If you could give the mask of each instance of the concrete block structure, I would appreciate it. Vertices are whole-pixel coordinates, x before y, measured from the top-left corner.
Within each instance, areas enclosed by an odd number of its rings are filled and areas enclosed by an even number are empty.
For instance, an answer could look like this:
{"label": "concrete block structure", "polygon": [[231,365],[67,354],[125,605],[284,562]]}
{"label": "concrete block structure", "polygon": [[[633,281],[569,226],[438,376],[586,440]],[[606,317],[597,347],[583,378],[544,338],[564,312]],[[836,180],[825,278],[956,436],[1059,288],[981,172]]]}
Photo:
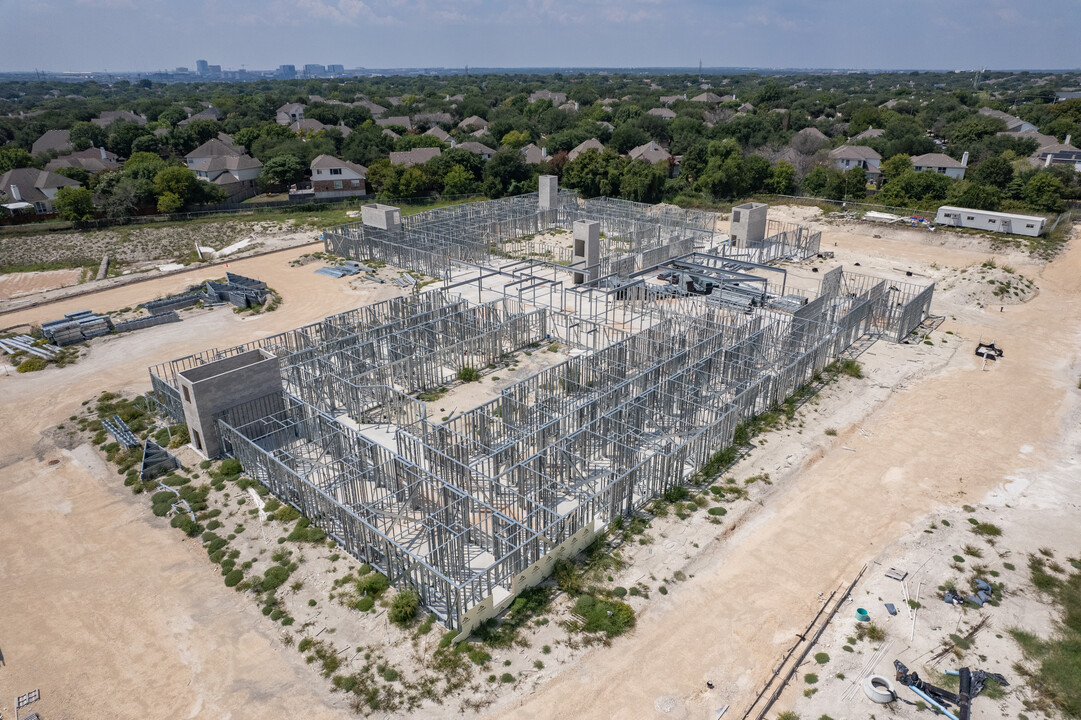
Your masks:
{"label": "concrete block structure", "polygon": [[733,247],[740,248],[757,247],[765,238],[768,204],[750,202],[734,207],[732,212],[730,226],[731,243]]}
{"label": "concrete block structure", "polygon": [[218,457],[222,451],[217,421],[224,413],[241,405],[254,403],[257,418],[280,409],[282,387],[280,361],[275,355],[263,349],[254,349],[246,352],[185,370],[177,374],[184,417],[188,427],[192,445],[196,451],[208,458]]}
{"label": "concrete block structure", "polygon": [[539,208],[542,210],[549,210],[557,207],[558,180],[557,176],[549,175],[543,175],[538,178],[539,188]]}
{"label": "concrete block structure", "polygon": [[592,281],[599,277],[600,251],[600,223],[596,221],[578,220],[573,223],[573,230],[574,258],[573,265],[576,269],[573,278],[574,284],[581,284],[588,281]]}
{"label": "concrete block structure", "polygon": [[400,209],[395,207],[376,203],[362,206],[362,221],[365,226],[386,230],[397,230],[401,225],[401,214]]}

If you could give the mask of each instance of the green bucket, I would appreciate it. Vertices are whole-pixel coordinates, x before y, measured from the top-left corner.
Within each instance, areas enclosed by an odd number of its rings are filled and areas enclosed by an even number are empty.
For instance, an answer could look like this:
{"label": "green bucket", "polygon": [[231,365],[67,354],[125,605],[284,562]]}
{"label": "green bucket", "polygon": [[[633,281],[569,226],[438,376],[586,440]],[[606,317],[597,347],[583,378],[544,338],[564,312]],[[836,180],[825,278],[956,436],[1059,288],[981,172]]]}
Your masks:
{"label": "green bucket", "polygon": [[861,608],[857,608],[856,613],[856,619],[860,622],[868,622],[870,618],[869,619],[869,614],[865,609]]}

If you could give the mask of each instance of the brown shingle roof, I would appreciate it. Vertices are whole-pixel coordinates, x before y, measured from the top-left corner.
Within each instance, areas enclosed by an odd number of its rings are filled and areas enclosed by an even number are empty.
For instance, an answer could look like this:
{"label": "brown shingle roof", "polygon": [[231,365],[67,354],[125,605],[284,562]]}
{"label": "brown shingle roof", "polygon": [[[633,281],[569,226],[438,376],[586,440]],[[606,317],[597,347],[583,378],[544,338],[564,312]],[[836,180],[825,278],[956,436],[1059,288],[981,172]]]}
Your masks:
{"label": "brown shingle roof", "polygon": [[403,152],[391,152],[389,158],[392,165],[401,165],[407,167],[414,165],[423,164],[441,155],[441,150],[438,148],[432,148],[422,147]]}

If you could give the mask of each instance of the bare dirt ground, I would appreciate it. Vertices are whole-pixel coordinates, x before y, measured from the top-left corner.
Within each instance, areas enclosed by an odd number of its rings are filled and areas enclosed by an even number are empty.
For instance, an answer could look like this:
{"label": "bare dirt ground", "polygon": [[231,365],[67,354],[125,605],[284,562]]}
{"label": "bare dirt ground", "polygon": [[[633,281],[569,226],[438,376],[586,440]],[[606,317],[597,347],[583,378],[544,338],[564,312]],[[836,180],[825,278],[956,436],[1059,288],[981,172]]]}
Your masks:
{"label": "bare dirt ground", "polygon": [[[122,227],[99,231],[61,233],[43,236],[0,236],[0,312],[22,308],[42,299],[57,299],[94,290],[106,289],[165,274],[159,269],[179,262],[197,268],[205,265],[194,252],[195,245],[220,250],[241,241],[251,243],[226,256],[207,257],[206,261],[230,262],[255,255],[312,243],[318,240],[319,232],[313,228],[297,225],[294,221],[280,222],[248,222],[201,223],[166,227]],[[79,284],[82,268],[28,273],[10,272],[4,268],[50,264],[86,265],[92,269],[88,282]],[[94,280],[98,265],[105,254],[110,256],[113,275],[100,281]],[[46,291],[40,295],[20,290]],[[0,315],[0,326],[6,325]],[[182,276],[174,270],[166,272]]]}
{"label": "bare dirt ground", "polygon": [[[769,436],[731,472],[741,481],[768,471],[772,485],[756,482],[748,499],[718,527],[699,514],[686,521],[656,522],[654,543],[626,550],[633,561],[616,582],[667,583],[668,593],[635,600],[637,628],[607,648],[556,648],[547,665],[492,704],[489,717],[712,717],[726,704],[741,713],[820,605],[819,595],[851,580],[869,560],[911,563],[897,538],[939,538],[953,548],[957,538],[922,533],[930,516],[942,517],[961,504],[996,503],[993,519],[1021,551],[1046,541],[1023,529],[1040,522],[1068,554],[1081,545],[1076,516],[1076,489],[1077,445],[1064,442],[1065,428],[1077,422],[1081,293],[1081,248],[1075,240],[1060,258],[1045,266],[1019,256],[997,257],[1039,286],[1039,293],[1021,305],[981,308],[963,295],[937,297],[933,311],[947,317],[928,345],[875,345],[862,358],[868,380],[842,382],[801,413],[799,424]],[[180,541],[85,448],[58,447],[51,429],[79,410],[80,402],[104,390],[141,392],[148,388],[145,366],[207,347],[244,342],[401,292],[394,287],[314,276],[312,267],[288,267],[299,251],[237,262],[231,270],[266,280],[284,295],[277,312],[247,318],[216,310],[182,322],[91,343],[89,354],[74,366],[21,376],[0,376],[0,423],[7,433],[0,454],[0,546],[5,592],[0,603],[0,698],[41,686],[41,711],[92,716],[187,718],[214,712],[223,717],[347,717],[353,715],[297,653],[283,649],[277,630],[260,615],[256,603],[225,588],[197,542]],[[970,237],[902,231],[875,240],[868,228],[824,226],[823,245],[847,266],[940,279],[986,262],[993,253]],[[182,289],[191,279],[165,278],[156,281],[16,314],[10,322],[38,322],[87,305],[104,312]],[[991,335],[1008,354],[992,371],[982,372],[972,350],[977,339]],[[802,700],[801,688],[791,689],[777,709]],[[836,693],[824,687],[811,701],[824,702]],[[450,705],[425,716],[458,714]]]}
{"label": "bare dirt ground", "polygon": [[20,273],[10,273],[0,274],[0,300],[7,300],[32,295],[46,291],[76,285],[84,274],[84,269],[63,269]]}

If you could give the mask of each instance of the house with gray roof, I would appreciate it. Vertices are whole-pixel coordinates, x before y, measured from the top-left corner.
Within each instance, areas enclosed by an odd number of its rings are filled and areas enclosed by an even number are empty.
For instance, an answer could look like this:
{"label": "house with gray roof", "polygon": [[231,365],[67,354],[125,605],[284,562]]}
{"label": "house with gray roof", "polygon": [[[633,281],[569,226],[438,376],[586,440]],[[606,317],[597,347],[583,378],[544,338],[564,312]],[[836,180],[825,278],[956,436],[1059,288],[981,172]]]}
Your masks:
{"label": "house with gray roof", "polygon": [[480,142],[473,141],[469,141],[458,144],[456,147],[473,153],[481,156],[484,161],[490,160],[496,151]]}
{"label": "house with gray roof", "polygon": [[79,187],[77,181],[49,171],[32,168],[17,168],[9,171],[0,176],[0,205],[13,212],[33,210],[37,215],[54,212],[53,203],[61,187]]}
{"label": "house with gray roof", "polygon": [[91,174],[120,169],[119,156],[103,148],[91,148],[61,156],[49,161],[44,168],[52,173],[63,167],[81,167]]}
{"label": "house with gray roof", "polygon": [[632,160],[639,159],[651,164],[670,161],[673,157],[670,153],[654,141],[651,141],[633,149],[628,153],[628,157]]}
{"label": "house with gray roof", "polygon": [[424,164],[430,160],[440,156],[441,152],[440,148],[421,147],[402,152],[390,152],[389,157],[391,164],[406,167]]}
{"label": "house with gray roof", "polygon": [[224,114],[217,108],[211,106],[177,123],[177,127],[183,127],[197,120],[209,120],[219,122],[224,119]]}
{"label": "house with gray roof", "polygon": [[913,170],[920,172],[928,170],[959,180],[964,178],[968,160],[968,153],[964,152],[961,162],[943,153],[930,153],[912,157]]}
{"label": "house with gray roof", "polygon": [[648,115],[656,116],[668,120],[674,119],[676,116],[675,112],[668,108],[653,108],[647,111]]}
{"label": "house with gray roof", "polygon": [[412,124],[410,118],[407,116],[391,116],[387,117],[383,117],[375,120],[376,124],[382,127],[397,126],[403,127],[407,129],[412,129]]}
{"label": "house with gray roof", "polygon": [[978,113],[984,116],[996,118],[1002,120],[1006,125],[1007,132],[1012,133],[1017,133],[1027,131],[1037,131],[1036,126],[1017,117],[1004,112],[985,107],[979,109]]}
{"label": "house with gray roof", "polygon": [[830,163],[842,171],[846,171],[857,167],[864,168],[870,181],[877,182],[881,174],[879,167],[881,160],[880,154],[868,146],[856,145],[843,145],[830,151],[829,156]]}
{"label": "house with gray roof", "polygon": [[434,126],[423,134],[434,137],[445,143],[450,143],[452,139],[449,133],[448,133],[438,126]]}
{"label": "house with gray roof", "polygon": [[413,121],[417,123],[425,122],[434,125],[453,122],[453,118],[449,113],[443,112],[430,112],[417,114],[413,116]]}
{"label": "house with gray roof", "polygon": [[722,97],[710,92],[705,92],[691,98],[690,99],[691,102],[696,102],[718,104],[724,101]]}
{"label": "house with gray roof", "polygon": [[276,112],[276,123],[287,126],[304,118],[305,104],[293,102],[294,103],[287,103],[280,107]]}
{"label": "house with gray roof", "polygon": [[584,141],[574,148],[568,153],[568,160],[572,161],[587,151],[593,149],[600,153],[603,153],[605,148],[601,142],[595,138],[591,138]]}
{"label": "house with gray roof", "polygon": [[50,152],[61,153],[70,151],[74,149],[70,139],[70,130],[66,129],[53,129],[47,131],[33,143],[31,152],[36,155],[40,153],[48,153]]}
{"label": "house with gray roof", "polygon": [[543,100],[547,100],[551,101],[553,106],[557,106],[561,105],[567,101],[567,94],[560,92],[553,92],[543,89],[532,93],[529,98],[529,103],[534,103]]}
{"label": "house with gray roof", "polygon": [[368,170],[363,166],[322,153],[310,163],[312,186],[312,193],[316,199],[322,199],[346,197],[363,197],[367,195],[366,178]]}
{"label": "house with gray roof", "polygon": [[118,121],[130,122],[139,125],[146,125],[147,119],[130,111],[124,110],[118,111],[106,111],[101,113],[98,118],[90,120],[93,123],[104,128]]}
{"label": "house with gray roof", "polygon": [[223,188],[231,199],[251,197],[257,193],[256,181],[262,169],[262,162],[244,153],[241,149],[215,138],[208,141],[185,156],[186,165],[199,179],[206,180]]}
{"label": "house with gray roof", "polygon": [[869,127],[850,139],[853,141],[868,140],[884,136],[885,130]]}
{"label": "house with gray roof", "polygon": [[545,149],[539,147],[531,143],[520,149],[524,162],[528,164],[538,164],[547,161],[549,158]]}
{"label": "house with gray roof", "polygon": [[479,129],[486,129],[488,126],[488,121],[476,115],[473,115],[464,119],[458,124],[458,129],[467,130],[470,128]]}
{"label": "house with gray roof", "polygon": [[1075,171],[1081,172],[1081,150],[1071,144],[1072,136],[1068,134],[1062,144],[1057,142],[1040,147],[1031,157],[1032,164],[1046,168],[1052,164],[1072,166]]}

